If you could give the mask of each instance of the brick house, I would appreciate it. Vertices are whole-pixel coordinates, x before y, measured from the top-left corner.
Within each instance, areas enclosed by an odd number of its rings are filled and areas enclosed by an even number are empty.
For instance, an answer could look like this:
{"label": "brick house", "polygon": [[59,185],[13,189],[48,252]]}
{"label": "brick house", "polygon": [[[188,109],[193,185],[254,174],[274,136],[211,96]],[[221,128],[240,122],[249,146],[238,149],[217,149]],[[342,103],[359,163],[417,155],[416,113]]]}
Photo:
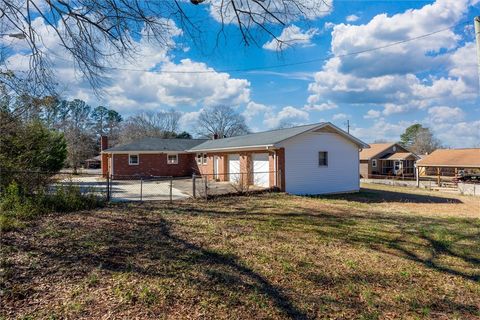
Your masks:
{"label": "brick house", "polygon": [[414,176],[415,172],[415,163],[420,157],[403,147],[397,143],[371,143],[369,149],[365,149],[360,152],[360,174],[362,178],[366,178],[378,176],[391,176],[393,175]]}
{"label": "brick house", "polygon": [[102,155],[102,169],[104,175],[111,174],[115,178],[126,176],[190,176],[194,173],[202,175],[211,180],[237,182],[265,187],[277,187],[292,194],[313,194],[351,192],[359,190],[359,149],[368,148],[368,145],[328,122],[290,128],[274,130],[221,139],[203,140],[146,138],[129,144],[103,150]]}

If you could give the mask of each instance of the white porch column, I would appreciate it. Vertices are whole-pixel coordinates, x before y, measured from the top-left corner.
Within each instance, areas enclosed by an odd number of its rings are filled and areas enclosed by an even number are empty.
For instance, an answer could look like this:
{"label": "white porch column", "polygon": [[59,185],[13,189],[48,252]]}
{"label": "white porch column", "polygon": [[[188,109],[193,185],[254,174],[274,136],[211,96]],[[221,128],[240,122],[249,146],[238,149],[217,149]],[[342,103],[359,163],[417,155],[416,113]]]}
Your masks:
{"label": "white porch column", "polygon": [[415,173],[416,183],[416,187],[419,188],[420,186],[419,173],[419,169],[416,164],[415,162],[414,166],[415,170],[414,169]]}

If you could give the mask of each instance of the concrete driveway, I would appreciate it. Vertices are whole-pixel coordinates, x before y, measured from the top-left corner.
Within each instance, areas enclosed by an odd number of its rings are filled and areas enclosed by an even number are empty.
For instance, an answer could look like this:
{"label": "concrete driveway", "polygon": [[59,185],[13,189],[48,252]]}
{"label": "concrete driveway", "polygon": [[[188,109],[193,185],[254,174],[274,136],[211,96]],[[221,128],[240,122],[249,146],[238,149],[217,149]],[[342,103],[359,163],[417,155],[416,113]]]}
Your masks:
{"label": "concrete driveway", "polygon": [[[170,200],[170,180],[115,180],[111,181],[111,201],[139,201]],[[107,184],[105,179],[100,176],[94,175],[88,175],[86,176],[73,176],[59,180],[55,185],[71,185],[78,186],[84,192],[91,192],[106,195]],[[175,182],[171,189],[172,200],[178,200],[191,197],[191,195],[175,187]],[[182,182],[182,189],[188,189],[188,181]],[[185,179],[189,180],[191,186],[191,179]]]}

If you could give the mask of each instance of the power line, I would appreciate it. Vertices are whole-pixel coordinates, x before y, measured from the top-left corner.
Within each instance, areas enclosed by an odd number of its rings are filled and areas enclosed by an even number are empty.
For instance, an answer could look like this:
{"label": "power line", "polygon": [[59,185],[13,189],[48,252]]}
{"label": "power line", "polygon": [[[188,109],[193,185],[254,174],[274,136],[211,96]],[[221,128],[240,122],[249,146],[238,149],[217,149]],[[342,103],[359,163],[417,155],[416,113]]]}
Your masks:
{"label": "power line", "polygon": [[[431,36],[459,26],[469,24],[471,21],[464,21],[451,26],[428,33],[418,36],[394,42],[384,45],[367,49],[347,53],[300,61],[288,63],[265,66],[252,67],[246,68],[235,68],[219,70],[214,69],[208,70],[192,70],[188,71],[174,70],[161,70],[139,69],[115,67],[110,67],[104,66],[103,69],[136,72],[144,72],[162,74],[201,74],[222,73],[243,72],[247,72],[280,68],[307,64],[325,61],[334,58],[340,58],[352,56],[384,49],[406,43],[426,38]],[[47,49],[51,54],[64,61],[70,61],[51,51]]]}
{"label": "power line", "polygon": [[237,68],[218,70],[194,70],[190,71],[170,70],[159,70],[137,69],[114,67],[104,67],[105,69],[125,71],[158,73],[161,74],[199,74],[220,73],[243,72],[248,72],[252,71],[273,69],[306,64],[317,62],[325,61],[332,58],[340,58],[352,56],[384,49],[406,43],[422,39],[451,29],[461,25],[465,25],[471,23],[467,20],[466,22],[458,23],[454,25],[428,33],[407,39],[394,42],[384,45],[363,50],[346,53],[345,54],[335,55],[319,58],[275,65],[244,68]]}

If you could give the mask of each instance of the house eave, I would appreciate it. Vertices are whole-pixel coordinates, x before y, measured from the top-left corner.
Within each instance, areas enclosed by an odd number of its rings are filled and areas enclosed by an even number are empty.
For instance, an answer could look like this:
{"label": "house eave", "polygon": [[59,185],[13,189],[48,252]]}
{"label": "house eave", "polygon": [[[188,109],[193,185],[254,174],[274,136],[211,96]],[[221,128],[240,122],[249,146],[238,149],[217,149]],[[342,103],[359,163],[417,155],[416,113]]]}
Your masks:
{"label": "house eave", "polygon": [[207,148],[203,149],[187,150],[187,151],[192,153],[207,152],[227,152],[232,151],[230,152],[247,151],[256,151],[267,150],[275,146],[273,144],[269,144],[267,145],[257,145],[249,146],[235,147],[215,148]]}
{"label": "house eave", "polygon": [[187,154],[192,152],[190,152],[185,150],[181,151],[166,150],[150,151],[152,150],[147,151],[135,150],[128,150],[121,151],[117,150],[113,151],[109,151],[108,149],[101,152],[103,154]]}

